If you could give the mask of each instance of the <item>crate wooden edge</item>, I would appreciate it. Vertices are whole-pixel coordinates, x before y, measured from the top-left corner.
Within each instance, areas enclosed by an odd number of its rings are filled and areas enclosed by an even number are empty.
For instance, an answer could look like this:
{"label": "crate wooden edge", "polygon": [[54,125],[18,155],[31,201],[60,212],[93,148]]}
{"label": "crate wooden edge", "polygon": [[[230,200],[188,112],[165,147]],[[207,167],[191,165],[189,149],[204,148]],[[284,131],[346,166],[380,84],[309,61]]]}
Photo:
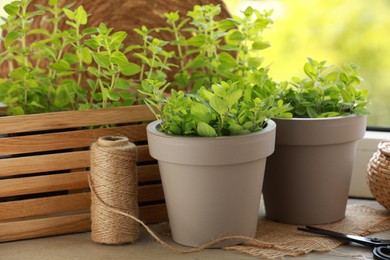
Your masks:
{"label": "crate wooden edge", "polygon": [[116,124],[138,122],[147,121],[151,121],[155,119],[153,114],[146,105],[135,105],[131,106],[119,107],[112,108],[89,110],[66,111],[45,113],[14,116],[0,116],[0,125],[3,125],[0,129],[0,134],[9,134],[60,129],[83,127]]}

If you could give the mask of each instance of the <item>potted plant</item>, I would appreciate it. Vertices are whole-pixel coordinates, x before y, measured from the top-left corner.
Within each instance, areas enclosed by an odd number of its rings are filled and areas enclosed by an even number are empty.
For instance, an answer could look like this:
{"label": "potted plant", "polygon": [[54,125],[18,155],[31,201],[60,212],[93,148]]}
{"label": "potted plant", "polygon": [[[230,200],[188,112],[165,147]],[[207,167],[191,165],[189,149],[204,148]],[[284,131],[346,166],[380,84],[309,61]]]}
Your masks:
{"label": "potted plant", "polygon": [[266,170],[263,189],[264,200],[267,217],[273,220],[293,224],[318,224],[335,222],[345,217],[345,213],[357,141],[364,136],[366,126],[367,102],[367,91],[356,89],[361,80],[355,65],[347,65],[343,67],[327,66],[325,61],[319,62],[309,58],[303,69],[307,77],[303,79],[293,78],[291,82],[285,82],[273,90],[280,100],[290,104],[293,118],[273,118],[277,125],[275,153],[268,160]]}
{"label": "potted plant", "polygon": [[[225,235],[234,235],[255,236],[259,209],[264,169],[267,157],[273,152],[274,146],[275,123],[268,118],[279,116],[286,113],[287,108],[282,101],[275,103],[273,95],[266,95],[265,89],[274,87],[275,83],[268,76],[268,68],[261,66],[261,58],[251,54],[270,46],[261,39],[261,32],[270,22],[267,12],[262,14],[248,7],[243,13],[243,18],[236,17],[220,21],[213,19],[219,12],[219,6],[195,6],[193,11],[188,13],[190,20],[188,25],[178,25],[182,30],[193,32],[189,37],[178,34],[177,39],[173,44],[178,48],[175,55],[186,61],[176,75],[174,85],[187,89],[187,84],[191,86],[191,91],[172,90],[169,96],[165,92],[169,84],[160,81],[150,80],[144,82],[142,92],[146,97],[145,101],[158,119],[147,126],[148,141],[151,156],[158,160],[173,239],[178,243],[189,246],[197,246]],[[177,33],[175,23],[179,18],[177,13],[170,13],[165,16],[172,25],[172,31]],[[241,241],[228,241],[216,246],[236,244]]]}

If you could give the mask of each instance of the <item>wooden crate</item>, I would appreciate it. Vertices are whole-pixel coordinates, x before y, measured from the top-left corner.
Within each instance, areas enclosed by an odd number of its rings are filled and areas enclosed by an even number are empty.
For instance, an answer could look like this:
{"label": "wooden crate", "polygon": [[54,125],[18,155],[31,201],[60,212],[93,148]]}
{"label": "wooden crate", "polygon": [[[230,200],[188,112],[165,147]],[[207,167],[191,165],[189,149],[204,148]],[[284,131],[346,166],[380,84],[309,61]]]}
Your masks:
{"label": "wooden crate", "polygon": [[[90,194],[87,177],[90,163],[90,145],[101,136],[112,135],[119,135],[126,136],[137,145],[138,158],[137,162],[139,175],[139,196],[140,218],[147,223],[153,223],[167,221],[167,215],[157,162],[149,156],[146,133],[146,123],[155,119],[145,105],[85,111],[74,111],[18,116],[10,116],[0,117],[0,242],[86,231],[90,231]],[[110,127],[98,128],[98,126],[116,125]]]}

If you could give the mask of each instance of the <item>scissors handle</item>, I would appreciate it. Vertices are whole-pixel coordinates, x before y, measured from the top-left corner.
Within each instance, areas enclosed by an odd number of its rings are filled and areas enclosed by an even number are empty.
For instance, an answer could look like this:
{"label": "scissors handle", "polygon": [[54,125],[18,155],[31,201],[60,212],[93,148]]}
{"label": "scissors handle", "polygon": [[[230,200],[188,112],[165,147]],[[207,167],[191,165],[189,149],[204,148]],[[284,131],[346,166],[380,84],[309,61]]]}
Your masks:
{"label": "scissors handle", "polygon": [[345,234],[333,231],[320,228],[312,226],[305,226],[307,227],[303,228],[298,227],[298,230],[313,233],[324,235],[349,241],[357,243],[374,248],[374,247],[390,245],[390,241],[388,240],[383,240],[376,238],[365,237],[353,235]]}
{"label": "scissors handle", "polygon": [[380,247],[376,247],[373,249],[373,253],[374,259],[379,260],[390,260],[390,246],[378,246]]}

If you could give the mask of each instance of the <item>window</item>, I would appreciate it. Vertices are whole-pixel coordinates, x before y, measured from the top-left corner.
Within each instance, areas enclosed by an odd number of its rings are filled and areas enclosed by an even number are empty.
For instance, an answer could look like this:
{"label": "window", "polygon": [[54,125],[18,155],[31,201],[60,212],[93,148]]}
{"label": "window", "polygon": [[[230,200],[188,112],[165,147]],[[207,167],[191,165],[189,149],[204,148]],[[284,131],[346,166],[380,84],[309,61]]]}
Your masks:
{"label": "window", "polygon": [[373,0],[369,2],[362,0],[334,0],[324,1],[320,0],[302,1],[274,0],[224,0],[226,5],[232,14],[238,13],[249,5],[258,10],[274,10],[273,17],[274,23],[271,29],[265,32],[264,37],[272,46],[264,51],[265,64],[271,64],[270,74],[274,80],[279,81],[289,80],[293,76],[303,76],[302,67],[308,56],[317,60],[327,60],[329,64],[356,63],[360,68],[360,73],[364,80],[361,87],[369,90],[369,98],[371,103],[369,107],[371,114],[368,119],[369,126],[390,128],[390,2],[386,0]]}

